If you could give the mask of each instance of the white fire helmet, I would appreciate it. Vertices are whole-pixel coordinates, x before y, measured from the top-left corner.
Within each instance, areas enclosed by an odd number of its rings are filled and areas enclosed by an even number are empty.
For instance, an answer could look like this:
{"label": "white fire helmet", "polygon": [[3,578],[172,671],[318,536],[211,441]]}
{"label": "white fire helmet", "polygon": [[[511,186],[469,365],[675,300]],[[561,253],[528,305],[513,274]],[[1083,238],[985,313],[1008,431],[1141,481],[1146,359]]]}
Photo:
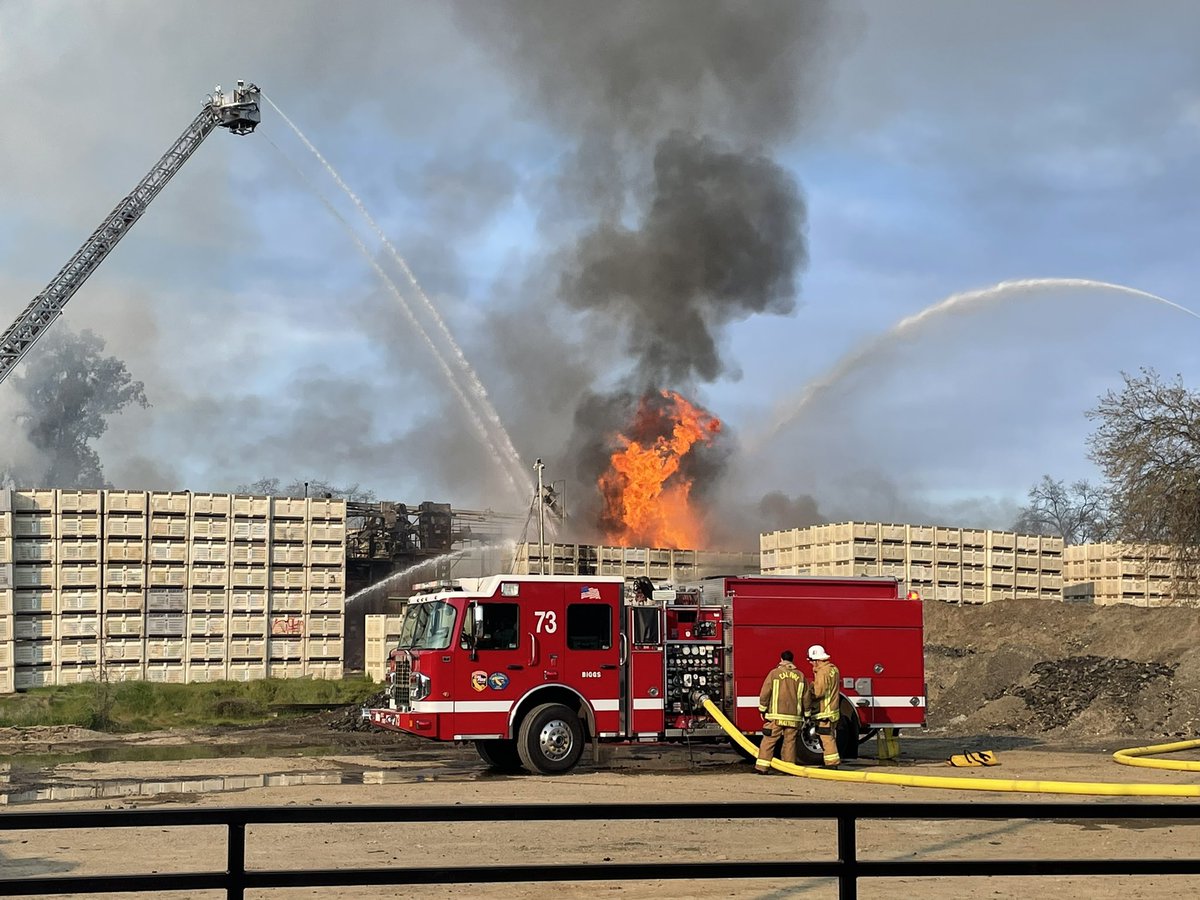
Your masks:
{"label": "white fire helmet", "polygon": [[817,644],[809,647],[807,652],[807,656],[810,661],[821,661],[830,659],[830,656],[822,645]]}

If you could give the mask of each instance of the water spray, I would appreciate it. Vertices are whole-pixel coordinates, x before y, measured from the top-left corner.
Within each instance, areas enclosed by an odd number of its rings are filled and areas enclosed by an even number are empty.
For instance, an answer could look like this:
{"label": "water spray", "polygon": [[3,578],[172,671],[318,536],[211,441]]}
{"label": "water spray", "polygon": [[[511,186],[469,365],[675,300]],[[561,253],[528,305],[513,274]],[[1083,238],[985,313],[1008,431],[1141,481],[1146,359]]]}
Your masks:
{"label": "water spray", "polygon": [[516,542],[512,540],[506,540],[489,544],[459,549],[422,561],[390,575],[380,581],[360,590],[345,600],[347,609],[358,600],[375,598],[389,586],[424,568],[438,565],[444,562],[455,560],[473,551],[483,552],[506,548],[515,548]]}
{"label": "water spray", "polygon": [[[495,459],[500,460],[500,451],[485,424],[459,384],[445,359],[430,336],[419,322],[392,279],[378,263],[359,235],[325,195],[317,188],[294,161],[267,137],[268,142],[293,169],[297,175],[345,229],[360,252],[395,298],[411,324],[423,340],[446,377],[448,383],[457,396],[480,437]],[[501,467],[506,480],[515,493],[520,494],[521,490],[507,467]]]}
{"label": "water spray", "polygon": [[1157,295],[1119,284],[1078,278],[1039,278],[1005,281],[989,288],[956,293],[898,322],[882,334],[868,340],[844,356],[824,375],[808,383],[798,396],[790,399],[778,408],[764,433],[747,441],[747,450],[752,453],[758,451],[785,428],[799,419],[814,400],[857,371],[896,339],[909,336],[931,321],[966,307],[975,307],[997,301],[1011,294],[1057,288],[1107,290],[1155,301],[1199,319],[1200,314],[1186,307]]}
{"label": "water spray", "polygon": [[[469,362],[433,303],[424,291],[405,260],[393,246],[382,229],[366,209],[359,197],[352,191],[332,165],[271,99],[264,94],[263,98],[323,165],[330,175],[352,202],[403,272],[451,351],[456,365],[494,435],[494,439],[488,442],[498,444],[508,468],[509,480],[519,484],[526,496],[533,492],[534,486],[481,380]],[[392,289],[415,324],[415,318],[393,284]],[[421,333],[427,343],[433,343],[422,328]],[[438,353],[439,360],[445,369],[449,368]]]}

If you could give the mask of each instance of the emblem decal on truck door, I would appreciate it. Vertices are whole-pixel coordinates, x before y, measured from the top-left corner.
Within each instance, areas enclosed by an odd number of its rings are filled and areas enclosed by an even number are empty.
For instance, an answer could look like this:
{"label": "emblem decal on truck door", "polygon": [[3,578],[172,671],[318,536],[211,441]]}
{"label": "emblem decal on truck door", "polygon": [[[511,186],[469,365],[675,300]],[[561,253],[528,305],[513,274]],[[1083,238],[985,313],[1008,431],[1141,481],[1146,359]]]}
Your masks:
{"label": "emblem decal on truck door", "polygon": [[487,684],[492,690],[499,691],[507,687],[509,683],[509,678],[504,672],[495,672],[487,677]]}
{"label": "emblem decal on truck door", "polygon": [[472,672],[470,678],[473,689],[478,692],[483,692],[487,686],[488,674],[482,670],[477,670]]}

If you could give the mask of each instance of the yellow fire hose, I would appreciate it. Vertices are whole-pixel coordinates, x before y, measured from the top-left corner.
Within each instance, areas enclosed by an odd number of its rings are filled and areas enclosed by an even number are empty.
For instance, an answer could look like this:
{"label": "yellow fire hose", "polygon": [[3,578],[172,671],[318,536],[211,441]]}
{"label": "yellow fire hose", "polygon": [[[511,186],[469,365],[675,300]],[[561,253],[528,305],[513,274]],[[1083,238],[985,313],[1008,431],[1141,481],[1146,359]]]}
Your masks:
{"label": "yellow fire hose", "polygon": [[[1200,797],[1200,785],[1177,785],[1134,783],[1073,782],[997,779],[984,777],[904,775],[878,772],[853,772],[801,766],[774,759],[771,764],[774,768],[787,774],[832,781],[883,784],[898,786],[957,790],[1119,796],[1147,796]],[[703,707],[734,741],[753,757],[757,754],[757,749],[721,712],[708,698],[702,699]],[[1161,748],[1137,748],[1141,750],[1163,752]],[[1139,760],[1136,764],[1148,764],[1151,760]],[[1186,743],[1200,746],[1199,741]],[[1200,764],[1191,764],[1199,769]]]}
{"label": "yellow fire hose", "polygon": [[1200,761],[1176,761],[1140,758],[1159,754],[1184,751],[1200,748],[1200,739],[1119,750],[1112,755],[1116,762],[1124,765],[1185,771],[1200,771]]}

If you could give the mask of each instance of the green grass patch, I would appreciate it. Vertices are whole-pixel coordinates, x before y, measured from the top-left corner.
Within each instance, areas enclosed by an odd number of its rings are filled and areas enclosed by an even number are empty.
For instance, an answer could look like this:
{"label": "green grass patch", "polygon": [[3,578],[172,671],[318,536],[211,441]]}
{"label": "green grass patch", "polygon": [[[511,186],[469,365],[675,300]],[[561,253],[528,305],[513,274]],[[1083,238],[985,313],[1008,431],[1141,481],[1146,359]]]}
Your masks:
{"label": "green grass patch", "polygon": [[308,712],[282,709],[276,705],[323,703],[345,705],[359,703],[378,691],[378,685],[363,676],[338,681],[309,679],[270,679],[257,681],[168,684],[144,682],[94,683],[34,689],[20,694],[0,696],[0,727],[21,727],[55,725],[75,725],[98,730],[133,732],[175,728],[257,724],[278,718],[302,716]]}

